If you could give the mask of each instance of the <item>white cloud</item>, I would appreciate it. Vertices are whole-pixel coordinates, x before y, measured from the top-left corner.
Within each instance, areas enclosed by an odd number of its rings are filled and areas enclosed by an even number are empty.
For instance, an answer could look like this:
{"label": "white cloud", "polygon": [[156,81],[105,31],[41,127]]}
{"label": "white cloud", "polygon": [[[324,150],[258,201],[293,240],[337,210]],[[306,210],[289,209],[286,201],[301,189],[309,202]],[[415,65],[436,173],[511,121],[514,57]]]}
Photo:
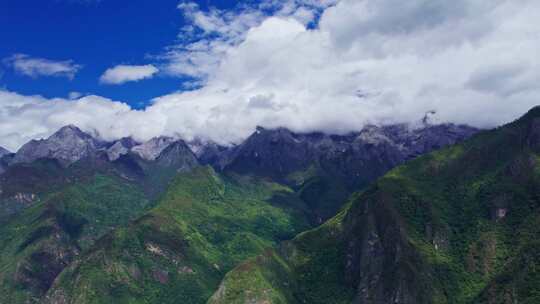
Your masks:
{"label": "white cloud", "polygon": [[100,78],[100,82],[106,84],[110,84],[117,85],[132,81],[137,81],[145,79],[151,78],[160,71],[153,65],[118,65],[114,67],[107,69],[104,73]]}
{"label": "white cloud", "polygon": [[51,76],[66,77],[70,79],[73,79],[75,75],[83,66],[74,63],[73,60],[56,61],[42,58],[35,58],[25,54],[15,54],[10,57],[4,59],[4,63],[13,68],[18,73],[35,78],[42,76]]}
{"label": "white cloud", "polygon": [[269,0],[250,5],[248,4],[240,5],[234,10],[223,11],[212,7],[207,11],[201,10],[198,4],[190,1],[182,2],[178,6],[186,20],[191,21],[190,25],[184,27],[179,35],[181,44],[170,46],[161,58],[167,61],[164,71],[171,75],[188,76],[205,80],[210,75],[216,72],[222,61],[234,47],[241,43],[250,29],[258,26],[268,18],[267,12],[272,12],[274,16],[293,18],[305,25],[313,21],[316,15],[326,8],[335,4],[338,0]]}
{"label": "white cloud", "polygon": [[80,97],[84,95],[83,94],[79,92],[73,91],[68,93],[68,99],[72,100],[80,98]]}
{"label": "white cloud", "polygon": [[[225,12],[206,12],[194,22],[193,33],[199,36],[177,53],[178,61],[171,59],[169,68],[204,80],[202,88],[155,98],[145,111],[135,111],[123,104],[94,96],[88,96],[72,101],[23,96],[7,92],[0,93],[0,144],[14,149],[29,138],[51,133],[62,124],[73,123],[88,129],[95,129],[106,138],[130,135],[142,140],[157,135],[179,135],[186,138],[201,137],[223,143],[237,142],[249,135],[258,124],[267,127],[285,126],[296,131],[318,130],[341,133],[359,129],[367,123],[407,122],[419,120],[430,110],[436,110],[436,120],[470,124],[481,127],[495,126],[515,119],[540,102],[540,1],[485,0],[471,1],[416,0],[397,3],[393,0],[343,0],[326,3],[316,29],[306,28],[306,14],[298,11],[305,8],[319,15],[318,10],[307,5],[307,1],[290,1],[292,9],[283,6],[271,17],[249,8],[225,18]],[[194,17],[199,11],[197,6],[191,4],[190,10]],[[19,101],[5,102],[6,98]]]}

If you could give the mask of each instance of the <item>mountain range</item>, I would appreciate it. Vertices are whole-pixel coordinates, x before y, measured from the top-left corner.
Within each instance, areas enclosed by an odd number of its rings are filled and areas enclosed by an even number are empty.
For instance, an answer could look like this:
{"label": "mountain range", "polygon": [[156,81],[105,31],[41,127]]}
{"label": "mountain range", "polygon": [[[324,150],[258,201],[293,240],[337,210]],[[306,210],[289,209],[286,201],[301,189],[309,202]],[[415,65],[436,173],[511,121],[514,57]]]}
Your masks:
{"label": "mountain range", "polygon": [[539,287],[536,271],[539,248],[534,240],[540,196],[537,165],[540,148],[540,111],[537,107],[517,121],[494,130],[482,131],[465,125],[420,123],[413,125],[368,126],[351,134],[297,133],[284,128],[270,129],[260,128],[239,145],[225,146],[197,139],[190,141],[169,137],[157,137],[141,143],[129,137],[107,142],[69,124],[46,139],[28,141],[15,154],[0,148],[0,249],[0,303],[405,303],[537,303]]}

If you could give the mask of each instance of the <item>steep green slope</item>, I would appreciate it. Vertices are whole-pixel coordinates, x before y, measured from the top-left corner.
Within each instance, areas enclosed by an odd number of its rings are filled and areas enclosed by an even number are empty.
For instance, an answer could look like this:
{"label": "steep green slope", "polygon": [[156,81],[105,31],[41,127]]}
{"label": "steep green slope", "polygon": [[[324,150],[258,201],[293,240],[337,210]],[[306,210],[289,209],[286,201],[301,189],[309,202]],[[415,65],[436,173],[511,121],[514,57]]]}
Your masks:
{"label": "steep green slope", "polygon": [[90,246],[95,240],[116,226],[125,224],[142,213],[149,204],[143,193],[135,186],[118,177],[99,174],[95,174],[44,195],[43,199],[37,202],[0,227],[0,297],[0,303],[24,303],[37,301],[50,287],[58,274],[86,248]]}
{"label": "steep green slope", "polygon": [[210,167],[201,167],[190,172],[178,175],[173,181],[166,193],[153,209],[126,227],[113,231],[103,238],[76,262],[64,271],[48,294],[48,302],[56,303],[204,303],[216,289],[224,274],[235,266],[238,262],[261,253],[266,248],[309,228],[302,203],[291,189],[263,180],[232,175],[224,176],[216,174]]}
{"label": "steep green slope", "polygon": [[[492,131],[482,133],[463,143],[416,159],[391,171],[364,191],[353,196],[345,211],[315,230],[300,234],[293,241],[284,243],[274,259],[282,262],[277,263],[262,259],[255,259],[246,262],[229,273],[210,303],[439,303],[540,303],[538,225],[540,221],[540,108],[535,108],[518,121]],[[264,273],[263,283],[256,281],[252,284],[246,279]],[[268,296],[275,294],[288,295],[278,299]],[[285,274],[288,279],[272,280]]]}

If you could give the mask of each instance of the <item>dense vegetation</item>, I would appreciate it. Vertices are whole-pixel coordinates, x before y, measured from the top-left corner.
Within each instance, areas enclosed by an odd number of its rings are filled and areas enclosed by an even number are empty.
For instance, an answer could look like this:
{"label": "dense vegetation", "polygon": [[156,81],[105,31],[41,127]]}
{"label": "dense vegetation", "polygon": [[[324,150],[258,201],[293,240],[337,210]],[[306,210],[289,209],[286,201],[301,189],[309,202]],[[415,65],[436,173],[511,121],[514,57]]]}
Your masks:
{"label": "dense vegetation", "polygon": [[[289,151],[290,147],[276,139],[265,145],[265,137],[241,154],[234,166],[217,172],[209,166],[201,166],[185,143],[179,142],[166,148],[155,161],[144,160],[129,153],[114,161],[97,157],[80,160],[66,167],[48,158],[8,167],[0,181],[0,303],[290,303],[416,303],[489,304],[540,303],[540,243],[536,238],[540,232],[540,108],[536,108],[516,122],[492,131],[484,132],[467,141],[415,159],[394,169],[373,183],[367,184],[391,163],[371,161],[361,167],[369,171],[348,179],[351,164],[367,163],[363,158],[345,158],[338,152],[325,162],[313,161],[283,170],[290,163],[304,158],[303,154],[293,154],[293,158],[276,158],[276,152]],[[259,148],[268,146],[278,150],[266,151],[268,158],[260,158]],[[359,191],[349,196],[354,187]]]}
{"label": "dense vegetation", "polygon": [[76,263],[63,272],[49,293],[50,298],[55,301],[66,300],[70,303],[204,303],[216,289],[224,274],[244,259],[258,254],[282,240],[288,239],[309,227],[302,203],[290,189],[268,181],[232,175],[226,176],[216,174],[210,167],[201,167],[188,173],[178,175],[156,206],[126,227],[115,230],[103,238],[80,258],[80,262]]}
{"label": "dense vegetation", "polygon": [[[540,303],[539,246],[540,199],[540,108],[535,108],[518,121],[495,130],[482,133],[464,143],[423,156],[393,170],[368,188],[352,197],[350,205],[340,214],[317,229],[300,234],[293,241],[284,243],[278,251],[247,261],[229,273],[212,299],[211,303],[245,303],[269,301],[275,303],[441,303]],[[259,278],[251,284],[249,278]]]}
{"label": "dense vegetation", "polygon": [[23,211],[6,224],[0,227],[0,277],[1,283],[0,303],[22,303],[41,297],[52,284],[57,274],[83,251],[91,246],[95,240],[115,227],[126,224],[132,219],[140,215],[149,204],[143,193],[136,187],[116,177],[96,174],[83,181],[72,183],[58,190],[43,194],[42,199]]}

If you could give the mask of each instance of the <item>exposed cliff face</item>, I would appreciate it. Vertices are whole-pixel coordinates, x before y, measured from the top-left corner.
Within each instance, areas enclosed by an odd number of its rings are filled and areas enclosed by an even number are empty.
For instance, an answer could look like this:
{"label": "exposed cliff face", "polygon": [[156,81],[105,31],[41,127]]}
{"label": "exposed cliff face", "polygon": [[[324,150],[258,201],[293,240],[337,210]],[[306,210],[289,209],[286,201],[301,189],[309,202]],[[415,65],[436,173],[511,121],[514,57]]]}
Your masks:
{"label": "exposed cliff face", "polygon": [[131,138],[123,138],[121,139],[116,141],[111,144],[106,150],[107,156],[110,161],[114,161],[118,159],[119,157],[128,153],[134,147],[138,145],[136,141]]}
{"label": "exposed cliff face", "polygon": [[160,166],[168,167],[173,168],[179,172],[183,172],[187,171],[196,167],[199,163],[194,153],[190,149],[184,141],[178,140],[166,147],[159,155],[156,159],[156,164]]}
{"label": "exposed cliff face", "polygon": [[135,146],[131,149],[132,152],[138,155],[143,159],[152,161],[156,159],[160,155],[162,151],[175,141],[175,139],[168,137],[158,137],[150,139],[150,140],[139,145]]}

